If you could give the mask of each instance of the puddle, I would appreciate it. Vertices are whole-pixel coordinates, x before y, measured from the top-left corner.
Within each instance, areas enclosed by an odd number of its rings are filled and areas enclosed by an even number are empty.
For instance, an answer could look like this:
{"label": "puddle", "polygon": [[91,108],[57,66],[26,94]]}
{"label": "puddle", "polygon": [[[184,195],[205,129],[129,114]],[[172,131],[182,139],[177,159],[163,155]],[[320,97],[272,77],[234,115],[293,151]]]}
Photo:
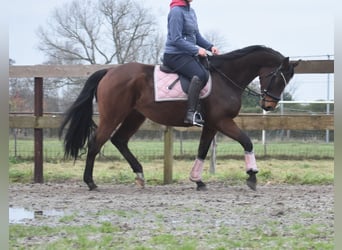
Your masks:
{"label": "puddle", "polygon": [[10,207],[9,210],[9,223],[23,223],[25,219],[26,220],[28,219],[30,220],[40,218],[44,216],[63,216],[65,213],[63,211],[51,210],[44,210],[32,211],[24,208],[20,208]]}

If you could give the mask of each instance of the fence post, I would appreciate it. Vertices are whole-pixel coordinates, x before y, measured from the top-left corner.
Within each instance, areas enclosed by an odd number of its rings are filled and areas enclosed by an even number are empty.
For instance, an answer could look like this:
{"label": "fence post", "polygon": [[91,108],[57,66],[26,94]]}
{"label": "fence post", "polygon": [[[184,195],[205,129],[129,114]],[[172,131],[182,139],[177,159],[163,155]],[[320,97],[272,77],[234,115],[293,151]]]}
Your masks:
{"label": "fence post", "polygon": [[169,126],[167,126],[164,132],[164,184],[171,184],[172,182],[173,161],[173,128]]}
{"label": "fence post", "polygon": [[[37,183],[43,183],[43,129],[39,128],[34,128],[34,182]],[[36,119],[41,116],[43,115],[43,78],[41,77],[35,77],[34,80],[34,114]]]}

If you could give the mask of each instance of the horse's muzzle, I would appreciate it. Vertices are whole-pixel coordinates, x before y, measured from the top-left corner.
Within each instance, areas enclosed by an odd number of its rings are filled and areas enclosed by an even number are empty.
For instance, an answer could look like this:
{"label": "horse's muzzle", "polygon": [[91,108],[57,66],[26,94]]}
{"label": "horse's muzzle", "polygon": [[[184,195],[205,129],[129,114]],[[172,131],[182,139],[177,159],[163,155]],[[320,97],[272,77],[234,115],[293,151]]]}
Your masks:
{"label": "horse's muzzle", "polygon": [[262,106],[262,108],[266,111],[273,111],[276,109],[274,107],[268,106]]}
{"label": "horse's muzzle", "polygon": [[264,99],[260,101],[260,106],[261,106],[263,110],[268,111],[274,111],[277,105],[277,103],[273,101],[271,101],[271,102]]}

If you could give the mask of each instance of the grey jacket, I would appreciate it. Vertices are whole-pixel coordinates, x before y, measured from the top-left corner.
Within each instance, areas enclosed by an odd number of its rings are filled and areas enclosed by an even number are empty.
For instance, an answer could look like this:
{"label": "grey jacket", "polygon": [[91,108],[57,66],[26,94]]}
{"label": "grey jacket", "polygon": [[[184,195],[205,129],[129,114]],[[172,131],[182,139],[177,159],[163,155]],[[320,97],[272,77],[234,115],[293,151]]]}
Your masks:
{"label": "grey jacket", "polygon": [[199,31],[198,27],[197,18],[195,12],[191,7],[187,6],[174,6],[170,11],[168,17],[168,31],[167,38],[165,46],[165,53],[172,54],[182,54],[197,55],[198,49],[197,45],[210,51],[213,45],[203,38]]}

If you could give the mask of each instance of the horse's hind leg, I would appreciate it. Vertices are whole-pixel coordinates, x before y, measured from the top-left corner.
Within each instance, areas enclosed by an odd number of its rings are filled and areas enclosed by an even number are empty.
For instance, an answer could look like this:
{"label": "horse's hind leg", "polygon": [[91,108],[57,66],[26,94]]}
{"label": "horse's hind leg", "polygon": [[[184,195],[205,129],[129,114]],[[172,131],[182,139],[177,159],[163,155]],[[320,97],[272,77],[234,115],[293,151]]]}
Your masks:
{"label": "horse's hind leg", "polygon": [[133,171],[137,175],[136,182],[139,186],[144,187],[144,179],[143,170],[142,166],[136,158],[132,153],[128,147],[128,143],[129,139],[133,136],[145,120],[146,118],[140,113],[135,110],[133,110],[125,119],[122,123],[118,129],[114,134],[111,139],[112,144],[116,146],[117,148],[127,161],[131,167]]}
{"label": "horse's hind leg", "polygon": [[97,187],[93,179],[93,172],[94,164],[96,156],[100,151],[101,148],[104,144],[110,137],[111,134],[117,125],[116,125],[112,123],[111,126],[103,126],[102,127],[101,122],[99,126],[89,140],[88,145],[88,151],[86,160],[86,164],[83,178],[84,182],[88,185],[90,191],[96,188],[98,188]]}

